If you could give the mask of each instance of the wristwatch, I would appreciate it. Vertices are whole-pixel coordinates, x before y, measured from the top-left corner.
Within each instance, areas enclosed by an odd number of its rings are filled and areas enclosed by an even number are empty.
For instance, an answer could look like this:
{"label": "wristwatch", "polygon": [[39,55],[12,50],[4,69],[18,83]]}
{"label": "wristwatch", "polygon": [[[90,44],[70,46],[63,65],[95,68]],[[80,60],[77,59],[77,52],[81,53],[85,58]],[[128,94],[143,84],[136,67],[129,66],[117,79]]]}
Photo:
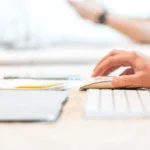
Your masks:
{"label": "wristwatch", "polygon": [[107,18],[107,11],[105,9],[104,11],[98,18],[98,22],[101,24],[106,24]]}

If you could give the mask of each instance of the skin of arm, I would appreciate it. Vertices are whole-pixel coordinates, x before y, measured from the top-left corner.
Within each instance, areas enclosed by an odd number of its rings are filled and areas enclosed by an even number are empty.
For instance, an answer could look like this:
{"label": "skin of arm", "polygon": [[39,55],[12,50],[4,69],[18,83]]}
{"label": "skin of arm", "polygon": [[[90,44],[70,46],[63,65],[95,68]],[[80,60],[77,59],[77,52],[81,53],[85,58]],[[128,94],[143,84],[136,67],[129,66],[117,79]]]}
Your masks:
{"label": "skin of arm", "polygon": [[[126,35],[134,41],[140,43],[150,43],[150,20],[148,19],[130,19],[114,16],[108,13],[108,14],[106,17],[106,25]],[[100,15],[104,12],[103,8],[94,0],[90,0],[82,2],[80,2],[73,0],[69,0],[69,2],[75,9],[79,15],[83,18],[87,20],[89,20],[95,23],[98,23],[98,19]]]}
{"label": "skin of arm", "polygon": [[116,17],[112,15],[108,15],[107,18],[107,22],[106,24],[110,27],[126,35],[136,42],[141,43],[150,43],[150,20],[146,19],[148,20],[140,19],[142,20],[138,19],[140,20],[132,19],[128,19]]}

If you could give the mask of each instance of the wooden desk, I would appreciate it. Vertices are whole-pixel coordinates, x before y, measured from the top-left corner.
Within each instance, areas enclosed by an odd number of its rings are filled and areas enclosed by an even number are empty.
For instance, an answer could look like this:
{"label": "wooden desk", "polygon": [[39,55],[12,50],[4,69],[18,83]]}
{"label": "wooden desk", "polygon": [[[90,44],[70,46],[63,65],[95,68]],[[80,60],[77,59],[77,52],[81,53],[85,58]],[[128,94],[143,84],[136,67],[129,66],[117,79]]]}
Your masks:
{"label": "wooden desk", "polygon": [[144,120],[145,119],[131,120],[88,120],[84,120],[82,110],[83,112],[83,108],[84,97],[85,93],[77,91],[70,91],[70,99],[63,109],[63,113],[62,113],[61,117],[57,123],[28,123],[26,124],[20,123],[0,124],[0,149],[3,150],[48,150],[85,150],[83,149],[90,150],[135,150],[150,150],[150,144],[149,140],[150,134],[150,119]]}
{"label": "wooden desk", "polygon": [[[150,150],[150,119],[122,120],[109,120],[105,119],[97,120],[84,120],[83,115],[84,92],[74,91],[70,91],[70,99],[63,108],[63,112],[60,119],[57,123],[27,123],[29,124],[20,123],[0,124],[0,150]],[[92,63],[91,65],[87,64],[89,65],[67,66],[12,66],[0,66],[0,75],[6,74],[10,72],[20,73],[22,71],[41,73],[52,72],[58,73],[63,71],[69,73],[81,74],[90,75],[91,72],[94,66]],[[97,51],[97,58],[102,57],[101,52]],[[149,49],[150,47],[146,47],[146,52],[149,53]],[[138,50],[140,49],[143,50],[143,48],[134,48]]]}

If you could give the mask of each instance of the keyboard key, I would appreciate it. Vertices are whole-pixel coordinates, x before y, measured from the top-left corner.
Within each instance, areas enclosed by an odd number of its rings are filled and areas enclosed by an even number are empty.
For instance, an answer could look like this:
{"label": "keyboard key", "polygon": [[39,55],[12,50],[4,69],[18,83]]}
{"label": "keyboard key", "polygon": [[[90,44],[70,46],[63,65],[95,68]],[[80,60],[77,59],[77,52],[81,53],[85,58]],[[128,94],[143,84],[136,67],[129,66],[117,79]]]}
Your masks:
{"label": "keyboard key", "polygon": [[100,104],[101,112],[105,113],[109,113],[114,111],[113,99],[112,94],[112,90],[102,90],[100,91],[100,95],[101,103]]}
{"label": "keyboard key", "polygon": [[99,90],[88,90],[87,93],[86,97],[87,95],[86,99],[87,98],[86,100],[85,109],[90,112],[97,113],[99,112],[100,105],[99,94]]}
{"label": "keyboard key", "polygon": [[114,90],[113,93],[115,105],[116,113],[128,113],[129,111],[128,102],[127,102],[124,90]]}
{"label": "keyboard key", "polygon": [[125,90],[125,91],[127,98],[131,111],[137,113],[138,112],[139,113],[143,112],[143,109],[141,101],[139,96],[136,90]]}
{"label": "keyboard key", "polygon": [[148,90],[138,90],[139,95],[144,106],[146,112],[150,112],[150,94]]}

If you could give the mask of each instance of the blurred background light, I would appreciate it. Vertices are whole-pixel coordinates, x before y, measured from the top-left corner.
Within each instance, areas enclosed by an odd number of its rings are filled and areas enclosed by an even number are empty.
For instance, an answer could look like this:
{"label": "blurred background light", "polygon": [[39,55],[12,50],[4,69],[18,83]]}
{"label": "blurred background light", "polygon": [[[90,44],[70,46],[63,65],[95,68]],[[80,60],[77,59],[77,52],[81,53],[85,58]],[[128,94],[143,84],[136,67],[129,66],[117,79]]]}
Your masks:
{"label": "blurred background light", "polygon": [[[87,44],[103,43],[112,42],[117,42],[122,40],[126,41],[130,40],[125,36],[108,27],[100,25],[96,25],[88,21],[83,20],[68,3],[67,0],[4,0],[0,0],[0,45],[9,48],[19,48],[23,49],[30,48],[38,48],[49,47],[53,45],[62,44],[82,44],[89,43]],[[104,5],[110,12],[116,15],[131,18],[148,18],[150,15],[150,1],[148,0],[96,0],[100,5]],[[112,39],[117,39],[116,41]]]}

